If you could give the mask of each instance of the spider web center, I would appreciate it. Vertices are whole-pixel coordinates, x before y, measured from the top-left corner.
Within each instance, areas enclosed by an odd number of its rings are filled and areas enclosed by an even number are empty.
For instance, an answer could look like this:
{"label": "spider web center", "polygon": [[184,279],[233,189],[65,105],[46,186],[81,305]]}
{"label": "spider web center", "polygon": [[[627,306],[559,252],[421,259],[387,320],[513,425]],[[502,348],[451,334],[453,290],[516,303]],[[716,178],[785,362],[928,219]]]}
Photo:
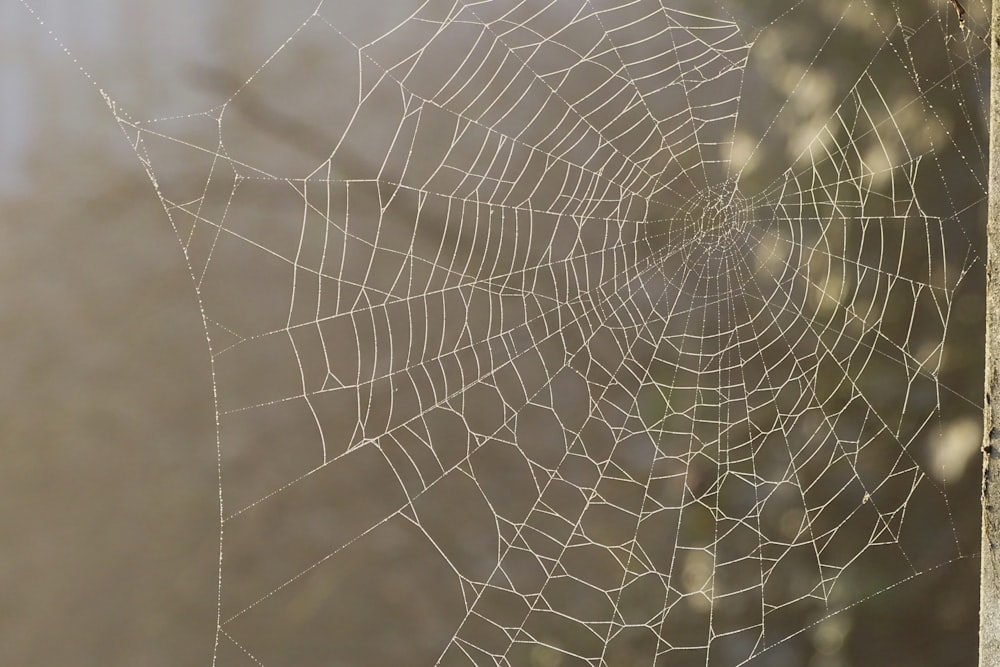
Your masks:
{"label": "spider web center", "polygon": [[680,210],[679,217],[684,227],[685,246],[693,246],[701,250],[730,249],[744,234],[750,217],[748,200],[741,194],[735,182],[727,181],[701,190],[683,204]]}

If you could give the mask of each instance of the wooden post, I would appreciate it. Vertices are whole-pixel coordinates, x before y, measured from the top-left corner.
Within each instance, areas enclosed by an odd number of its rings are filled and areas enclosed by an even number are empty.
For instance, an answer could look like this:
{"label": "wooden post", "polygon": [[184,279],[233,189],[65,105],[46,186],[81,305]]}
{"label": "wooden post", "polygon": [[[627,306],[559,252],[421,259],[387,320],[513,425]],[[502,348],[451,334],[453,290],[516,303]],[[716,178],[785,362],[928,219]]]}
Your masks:
{"label": "wooden post", "polygon": [[985,382],[982,499],[983,511],[981,546],[980,621],[980,667],[994,667],[1000,664],[1000,130],[1000,16],[1000,2],[993,1],[990,41],[991,47],[991,71],[989,129],[990,144],[989,149],[988,214],[987,238]]}

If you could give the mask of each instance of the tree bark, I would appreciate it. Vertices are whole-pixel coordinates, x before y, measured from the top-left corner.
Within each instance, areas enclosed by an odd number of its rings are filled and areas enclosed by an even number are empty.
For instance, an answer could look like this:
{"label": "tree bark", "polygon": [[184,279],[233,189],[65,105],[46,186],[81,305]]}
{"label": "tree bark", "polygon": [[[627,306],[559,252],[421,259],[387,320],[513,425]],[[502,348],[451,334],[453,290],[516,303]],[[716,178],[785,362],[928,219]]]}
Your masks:
{"label": "tree bark", "polygon": [[1000,71],[1000,2],[993,2],[990,39],[991,48],[991,79],[989,125],[990,129],[988,240],[986,282],[986,347],[982,497],[983,511],[981,550],[980,621],[980,667],[1000,666],[1000,405],[1000,341],[1000,154]]}

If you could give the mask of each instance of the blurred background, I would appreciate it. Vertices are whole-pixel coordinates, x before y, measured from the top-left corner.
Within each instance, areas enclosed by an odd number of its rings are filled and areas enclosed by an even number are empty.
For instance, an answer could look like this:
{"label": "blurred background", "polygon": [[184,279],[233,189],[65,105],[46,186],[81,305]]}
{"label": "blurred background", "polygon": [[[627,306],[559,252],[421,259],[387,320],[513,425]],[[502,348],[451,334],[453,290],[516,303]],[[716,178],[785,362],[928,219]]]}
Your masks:
{"label": "blurred background", "polygon": [[7,0],[0,8],[0,393],[0,663],[15,665],[684,665],[971,665],[976,657],[984,277],[988,6],[969,0],[964,28],[947,0],[653,2],[379,3]]}

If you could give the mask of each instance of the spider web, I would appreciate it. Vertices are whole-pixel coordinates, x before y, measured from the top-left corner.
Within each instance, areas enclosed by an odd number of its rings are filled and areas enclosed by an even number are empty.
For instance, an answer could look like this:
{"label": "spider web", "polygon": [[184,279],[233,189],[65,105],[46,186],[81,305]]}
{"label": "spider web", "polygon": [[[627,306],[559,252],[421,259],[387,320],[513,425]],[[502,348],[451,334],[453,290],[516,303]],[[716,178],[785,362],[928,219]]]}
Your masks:
{"label": "spider web", "polygon": [[[772,658],[803,629],[934,567],[969,555],[957,532],[945,481],[934,469],[927,443],[941,438],[946,407],[962,401],[943,379],[958,293],[982,262],[965,230],[983,198],[984,142],[957,139],[956,125],[974,129],[985,93],[973,63],[985,46],[957,29],[947,7],[910,18],[876,3],[848,3],[810,63],[787,82],[784,100],[762,114],[760,89],[777,51],[771,33],[787,13],[757,31],[741,30],[737,6],[653,2],[477,2],[432,0],[402,14],[392,5],[359,9],[323,2],[248,72],[200,71],[203,82],[225,92],[225,103],[199,114],[138,120],[107,99],[153,182],[185,252],[203,311],[214,376],[220,476],[220,585],[215,664],[302,664],[318,654],[344,664],[553,665],[734,665]],[[861,20],[882,35],[840,88],[818,77],[823,59]],[[924,50],[947,62],[946,75],[925,75]]]}

